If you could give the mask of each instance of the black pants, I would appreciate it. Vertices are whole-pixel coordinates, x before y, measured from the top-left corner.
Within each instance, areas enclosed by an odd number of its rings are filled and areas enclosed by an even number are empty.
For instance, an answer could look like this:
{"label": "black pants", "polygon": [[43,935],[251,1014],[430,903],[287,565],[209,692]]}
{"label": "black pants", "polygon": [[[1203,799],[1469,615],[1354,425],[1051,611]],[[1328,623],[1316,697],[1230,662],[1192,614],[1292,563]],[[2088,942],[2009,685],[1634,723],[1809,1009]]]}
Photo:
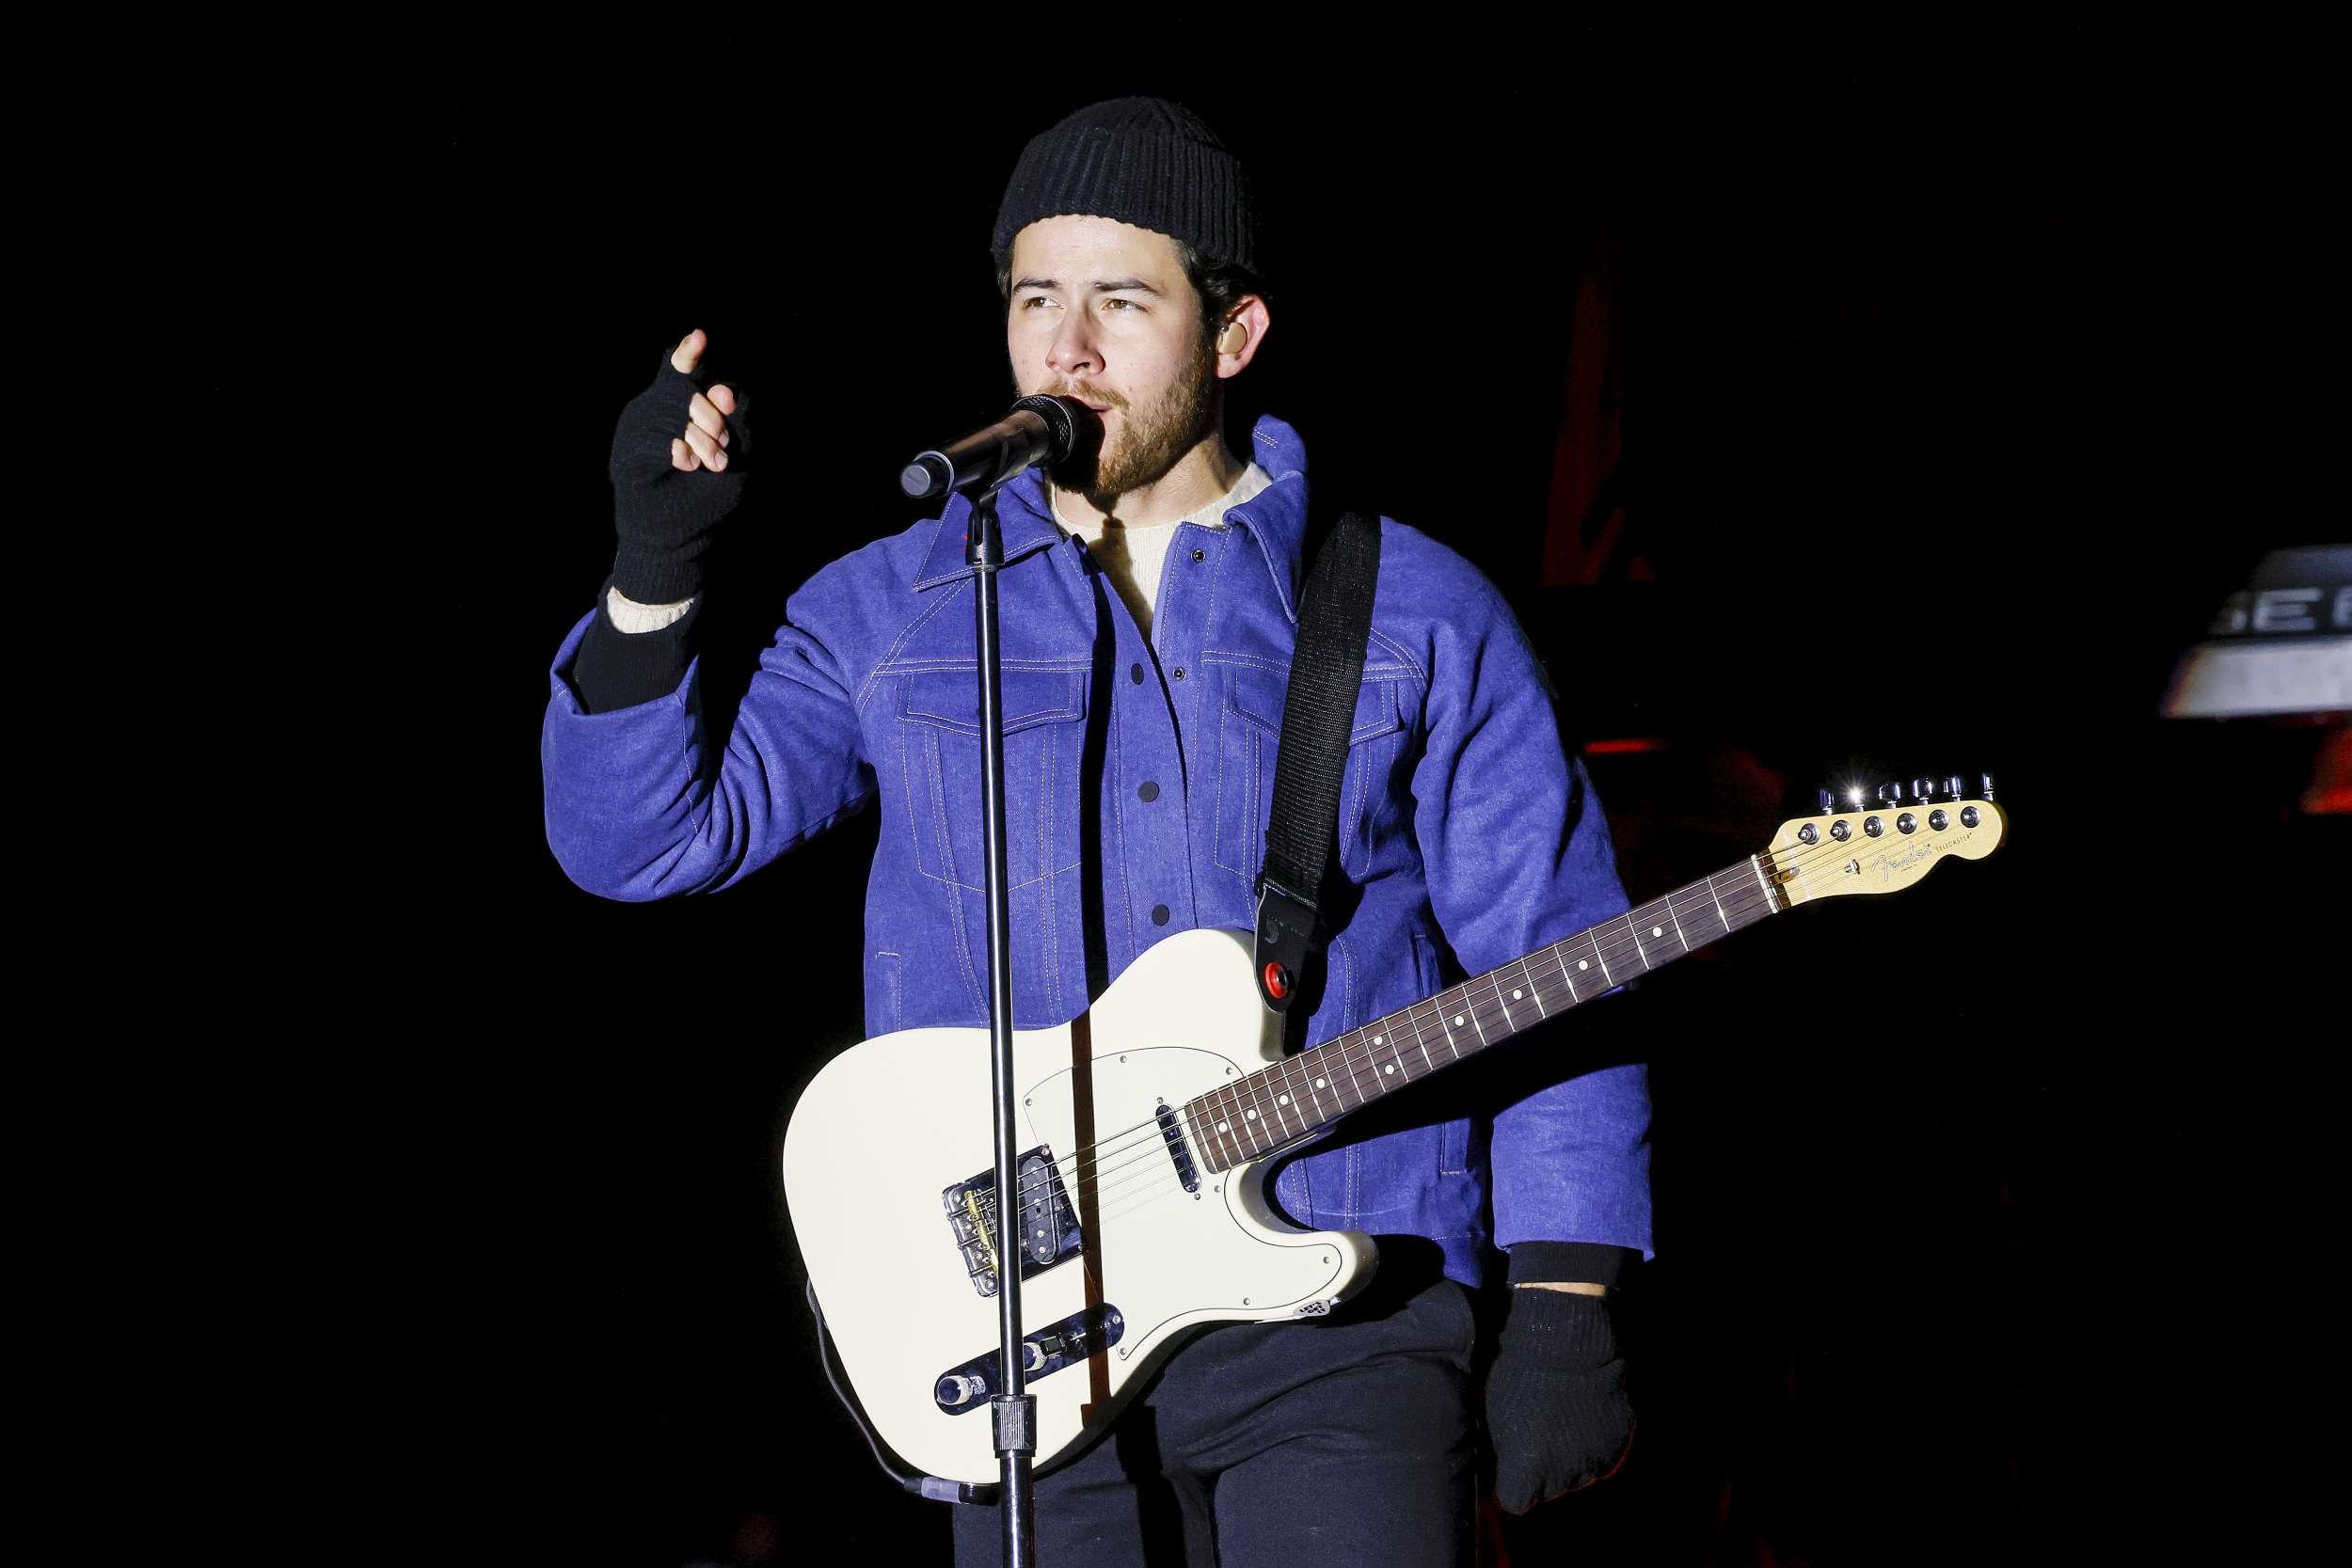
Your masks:
{"label": "black pants", "polygon": [[[1326,1321],[1220,1327],[1177,1353],[1147,1393],[1090,1451],[1036,1481],[1039,1568],[1317,1568],[1321,1564],[1438,1568],[1471,1562],[1475,1449],[1469,1399],[1476,1328],[1465,1289],[1399,1258],[1393,1271],[1385,1258],[1382,1275],[1366,1295]],[[1002,1559],[998,1510],[959,1505],[954,1522],[957,1568],[993,1568]]]}

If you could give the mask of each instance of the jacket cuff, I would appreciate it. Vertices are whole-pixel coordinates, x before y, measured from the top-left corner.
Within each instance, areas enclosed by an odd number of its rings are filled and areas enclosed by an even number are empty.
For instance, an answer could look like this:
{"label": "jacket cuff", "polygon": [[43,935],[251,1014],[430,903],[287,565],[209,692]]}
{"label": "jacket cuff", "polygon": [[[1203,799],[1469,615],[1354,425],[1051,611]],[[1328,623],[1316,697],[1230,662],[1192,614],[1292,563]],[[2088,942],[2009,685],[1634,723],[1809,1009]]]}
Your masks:
{"label": "jacket cuff", "polygon": [[1526,1241],[1514,1244],[1509,1253],[1508,1283],[1585,1282],[1616,1288],[1629,1266],[1642,1256],[1636,1249],[1588,1243]]}

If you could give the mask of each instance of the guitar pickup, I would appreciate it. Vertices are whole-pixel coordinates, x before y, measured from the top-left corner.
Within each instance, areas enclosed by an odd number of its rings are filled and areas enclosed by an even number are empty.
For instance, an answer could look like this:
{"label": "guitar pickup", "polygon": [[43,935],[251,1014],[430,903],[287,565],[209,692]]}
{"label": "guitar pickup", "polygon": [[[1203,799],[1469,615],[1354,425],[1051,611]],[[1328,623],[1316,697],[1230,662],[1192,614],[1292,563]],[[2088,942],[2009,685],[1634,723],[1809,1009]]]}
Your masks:
{"label": "guitar pickup", "polygon": [[1181,1183],[1187,1192],[1198,1194],[1200,1183],[1196,1168],[1183,1134],[1177,1113],[1164,1102],[1160,1102],[1156,1114],[1158,1126],[1176,1169]]}
{"label": "guitar pickup", "polygon": [[[1123,1336],[1123,1317],[1116,1307],[1104,1303],[1024,1337],[1023,1357],[1026,1380],[1033,1382],[1112,1348]],[[985,1407],[1004,1386],[999,1351],[992,1350],[941,1374],[934,1386],[934,1402],[942,1412],[955,1416]]]}
{"label": "guitar pickup", "polygon": [[[1049,1147],[1040,1146],[1021,1155],[1017,1164],[1017,1184],[1021,1196],[1020,1232],[1014,1239],[1020,1249],[1022,1279],[1033,1277],[1082,1250],[1083,1237]],[[996,1222],[995,1174],[993,1168],[943,1190],[943,1208],[967,1275],[978,1295],[991,1298],[998,1291],[998,1227]]]}

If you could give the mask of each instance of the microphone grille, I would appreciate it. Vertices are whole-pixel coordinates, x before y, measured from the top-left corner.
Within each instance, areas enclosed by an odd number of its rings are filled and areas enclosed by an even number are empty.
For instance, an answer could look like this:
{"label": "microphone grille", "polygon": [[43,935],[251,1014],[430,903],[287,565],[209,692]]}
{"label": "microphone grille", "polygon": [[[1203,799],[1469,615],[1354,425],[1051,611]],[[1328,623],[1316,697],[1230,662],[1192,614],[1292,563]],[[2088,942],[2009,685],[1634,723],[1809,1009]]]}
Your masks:
{"label": "microphone grille", "polygon": [[928,453],[903,467],[899,480],[902,492],[913,500],[930,499],[943,492],[946,487],[945,478],[939,470],[946,466],[932,454]]}
{"label": "microphone grille", "polygon": [[1020,397],[1012,406],[1012,412],[1029,411],[1037,414],[1046,424],[1052,445],[1052,451],[1039,460],[1046,462],[1058,462],[1069,457],[1076,443],[1078,422],[1071,405],[1061,398],[1041,394]]}

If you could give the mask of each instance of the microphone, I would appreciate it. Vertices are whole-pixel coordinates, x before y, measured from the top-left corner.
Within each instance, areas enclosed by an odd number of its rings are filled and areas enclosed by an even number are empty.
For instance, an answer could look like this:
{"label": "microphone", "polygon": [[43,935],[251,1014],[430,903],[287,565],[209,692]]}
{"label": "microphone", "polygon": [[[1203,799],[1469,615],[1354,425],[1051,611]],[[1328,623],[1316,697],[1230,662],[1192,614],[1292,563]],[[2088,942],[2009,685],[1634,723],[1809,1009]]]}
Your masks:
{"label": "microphone", "polygon": [[900,489],[912,499],[930,499],[956,491],[994,489],[1030,467],[1057,462],[1068,456],[1079,440],[1081,405],[1050,395],[1031,395],[1016,400],[1006,418],[944,447],[920,452],[901,470]]}

